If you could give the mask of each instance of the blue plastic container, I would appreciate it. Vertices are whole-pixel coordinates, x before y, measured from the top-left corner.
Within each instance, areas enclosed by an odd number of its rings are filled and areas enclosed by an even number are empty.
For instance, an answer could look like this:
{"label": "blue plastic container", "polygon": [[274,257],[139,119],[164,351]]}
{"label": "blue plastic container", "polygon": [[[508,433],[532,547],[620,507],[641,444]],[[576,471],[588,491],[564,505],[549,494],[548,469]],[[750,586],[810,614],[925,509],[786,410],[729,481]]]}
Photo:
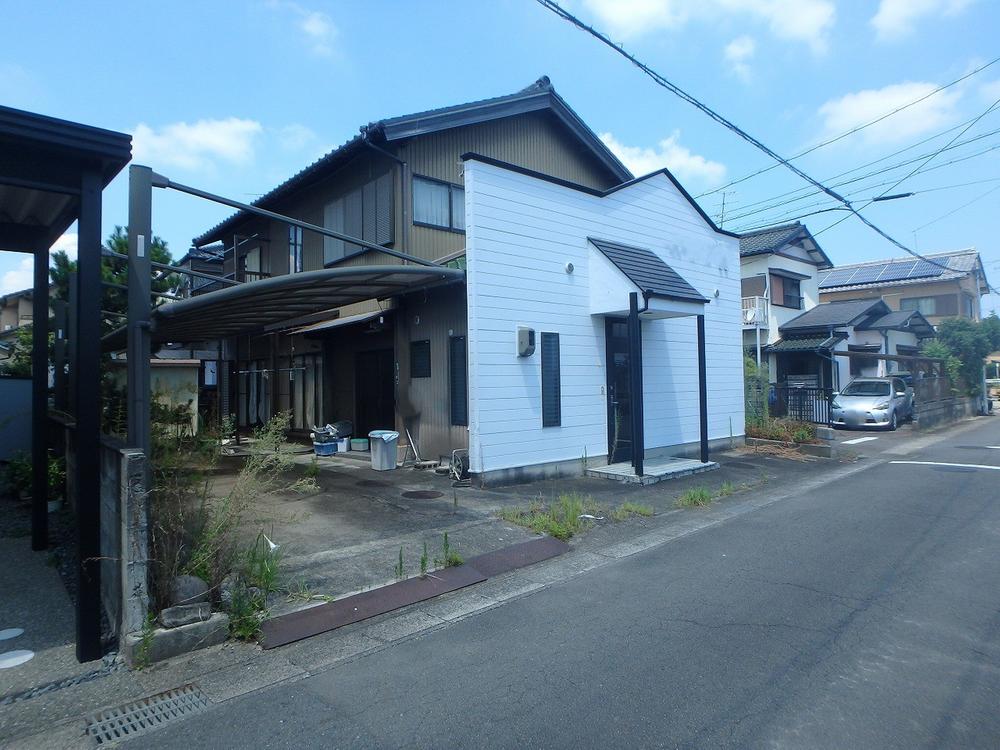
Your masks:
{"label": "blue plastic container", "polygon": [[338,446],[336,442],[330,442],[324,443],[314,442],[314,451],[316,456],[331,456],[336,454]]}

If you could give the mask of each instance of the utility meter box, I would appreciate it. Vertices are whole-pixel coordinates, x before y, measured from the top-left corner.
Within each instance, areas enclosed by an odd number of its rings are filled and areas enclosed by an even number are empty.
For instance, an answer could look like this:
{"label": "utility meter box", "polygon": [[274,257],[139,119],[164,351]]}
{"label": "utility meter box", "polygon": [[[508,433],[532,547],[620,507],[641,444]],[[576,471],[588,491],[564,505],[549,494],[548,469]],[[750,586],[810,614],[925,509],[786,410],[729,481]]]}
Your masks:
{"label": "utility meter box", "polygon": [[535,329],[524,327],[517,327],[517,357],[528,357],[532,356],[535,350]]}

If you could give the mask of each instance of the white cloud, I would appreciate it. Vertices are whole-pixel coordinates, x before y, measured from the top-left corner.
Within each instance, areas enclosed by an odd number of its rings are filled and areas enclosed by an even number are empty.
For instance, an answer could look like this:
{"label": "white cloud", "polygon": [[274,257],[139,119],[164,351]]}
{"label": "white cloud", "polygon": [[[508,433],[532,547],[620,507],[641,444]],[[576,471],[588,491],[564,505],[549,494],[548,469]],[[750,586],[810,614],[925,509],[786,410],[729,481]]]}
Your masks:
{"label": "white cloud", "polygon": [[881,0],[878,10],[870,22],[875,28],[878,37],[883,40],[897,40],[912,33],[917,22],[926,16],[949,16],[959,14],[974,0]]}
{"label": "white cloud", "polygon": [[133,157],[136,162],[147,163],[154,168],[165,166],[174,166],[190,170],[202,170],[219,160],[235,164],[244,164],[253,160],[255,140],[262,131],[262,126],[257,121],[231,117],[223,120],[200,120],[191,124],[184,122],[168,124],[157,130],[143,123],[138,124],[133,133]]}
{"label": "white cloud", "polygon": [[677,130],[667,138],[660,141],[655,148],[624,145],[610,133],[603,133],[599,136],[606,146],[638,177],[666,167],[683,183],[697,183],[699,187],[709,187],[721,183],[726,173],[726,167],[722,164],[693,153],[688,149],[678,143],[680,134]]}
{"label": "white cloud", "polygon": [[[0,275],[0,296],[33,287],[34,283],[33,271],[34,267],[33,254],[24,254],[19,258],[16,266]],[[68,232],[59,237],[50,249],[50,254],[60,250],[65,251],[71,260],[75,260],[77,256],[77,243],[78,235],[74,232]],[[13,255],[11,252],[2,255]]]}
{"label": "white cloud", "polygon": [[[825,139],[855,128],[922,97],[938,88],[937,84],[926,82],[906,82],[886,86],[880,89],[863,90],[827,101],[818,110],[824,124],[821,137]],[[956,105],[961,96],[960,92],[946,89],[862,131],[859,135],[868,144],[884,144],[905,141],[921,134],[939,130],[953,122],[956,115]]]}
{"label": "white cloud", "polygon": [[724,48],[724,58],[735,75],[745,81],[749,80],[751,72],[749,62],[754,56],[756,48],[755,40],[751,36],[744,35],[733,40]]}
{"label": "white cloud", "polygon": [[984,100],[991,104],[999,99],[1000,99],[1000,79],[982,84],[979,90],[980,94]]}
{"label": "white cloud", "polygon": [[33,287],[33,256],[29,254],[19,260],[18,265],[14,268],[5,272],[0,278],[0,296],[14,292]]}
{"label": "white cloud", "polygon": [[317,56],[328,57],[334,53],[333,41],[339,32],[329,15],[321,11],[314,11],[290,0],[270,0],[270,7],[287,12],[292,16],[299,31],[303,34],[311,52]]}
{"label": "white cloud", "polygon": [[585,4],[598,19],[599,24],[616,37],[633,38],[647,34],[680,29],[692,20],[712,23],[724,18],[751,19],[766,24],[777,38],[807,43],[816,52],[826,51],[826,37],[835,20],[835,6],[832,0],[585,0]]}
{"label": "white cloud", "polygon": [[297,151],[313,144],[317,141],[318,137],[314,131],[305,125],[295,123],[280,128],[276,131],[276,135],[278,142],[282,149],[290,151]]}

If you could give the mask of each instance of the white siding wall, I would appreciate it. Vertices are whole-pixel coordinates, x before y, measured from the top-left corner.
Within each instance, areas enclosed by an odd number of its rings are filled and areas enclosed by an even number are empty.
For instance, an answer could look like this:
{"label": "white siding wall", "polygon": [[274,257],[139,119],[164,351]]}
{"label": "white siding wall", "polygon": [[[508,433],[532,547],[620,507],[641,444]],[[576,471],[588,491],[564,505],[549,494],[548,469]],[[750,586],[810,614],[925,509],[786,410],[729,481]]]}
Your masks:
{"label": "white siding wall", "polygon": [[[742,260],[741,267],[741,274],[743,278],[769,273],[770,269],[781,269],[811,277],[800,281],[800,291],[803,298],[802,310],[787,308],[773,304],[769,306],[769,328],[761,332],[762,345],[775,343],[780,337],[779,327],[819,304],[818,273],[816,266],[808,262],[768,254],[757,256],[751,256]],[[752,330],[748,330],[747,341],[755,341]]]}
{"label": "white siding wall", "polygon": [[[654,177],[602,198],[480,162],[468,161],[465,172],[467,230],[470,410],[470,458],[473,472],[489,471],[606,455],[607,431],[604,318],[590,313],[591,283],[610,283],[613,279],[593,277],[588,235],[653,250],[712,302],[706,306],[710,438],[721,438],[736,435],[744,433],[738,240],[714,232],[665,176]],[[689,317],[643,322],[646,449],[696,442],[699,437],[695,318]],[[561,334],[562,426],[541,427],[540,357],[516,358],[515,339],[518,325]],[[565,272],[567,261],[575,265],[572,275]]]}

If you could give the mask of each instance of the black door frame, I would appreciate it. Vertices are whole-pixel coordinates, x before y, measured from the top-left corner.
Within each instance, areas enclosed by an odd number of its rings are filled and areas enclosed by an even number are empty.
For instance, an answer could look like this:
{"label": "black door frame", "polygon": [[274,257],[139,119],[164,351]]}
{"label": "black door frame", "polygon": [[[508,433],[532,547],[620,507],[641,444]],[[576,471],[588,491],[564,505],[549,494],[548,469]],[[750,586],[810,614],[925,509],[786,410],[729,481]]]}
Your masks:
{"label": "black door frame", "polygon": [[[632,461],[634,451],[632,443],[631,424],[633,395],[629,392],[629,434],[625,436],[628,441],[628,448],[626,452],[623,448],[616,456],[615,425],[617,396],[614,379],[615,366],[613,360],[613,356],[621,347],[612,347],[612,340],[625,340],[625,352],[629,359],[629,368],[631,368],[631,354],[627,336],[613,336],[612,331],[615,325],[627,325],[627,319],[618,317],[605,317],[605,354],[606,376],[606,393],[608,462],[612,463],[616,461]],[[631,369],[628,380],[631,391]],[[626,453],[629,455],[620,455]]]}

